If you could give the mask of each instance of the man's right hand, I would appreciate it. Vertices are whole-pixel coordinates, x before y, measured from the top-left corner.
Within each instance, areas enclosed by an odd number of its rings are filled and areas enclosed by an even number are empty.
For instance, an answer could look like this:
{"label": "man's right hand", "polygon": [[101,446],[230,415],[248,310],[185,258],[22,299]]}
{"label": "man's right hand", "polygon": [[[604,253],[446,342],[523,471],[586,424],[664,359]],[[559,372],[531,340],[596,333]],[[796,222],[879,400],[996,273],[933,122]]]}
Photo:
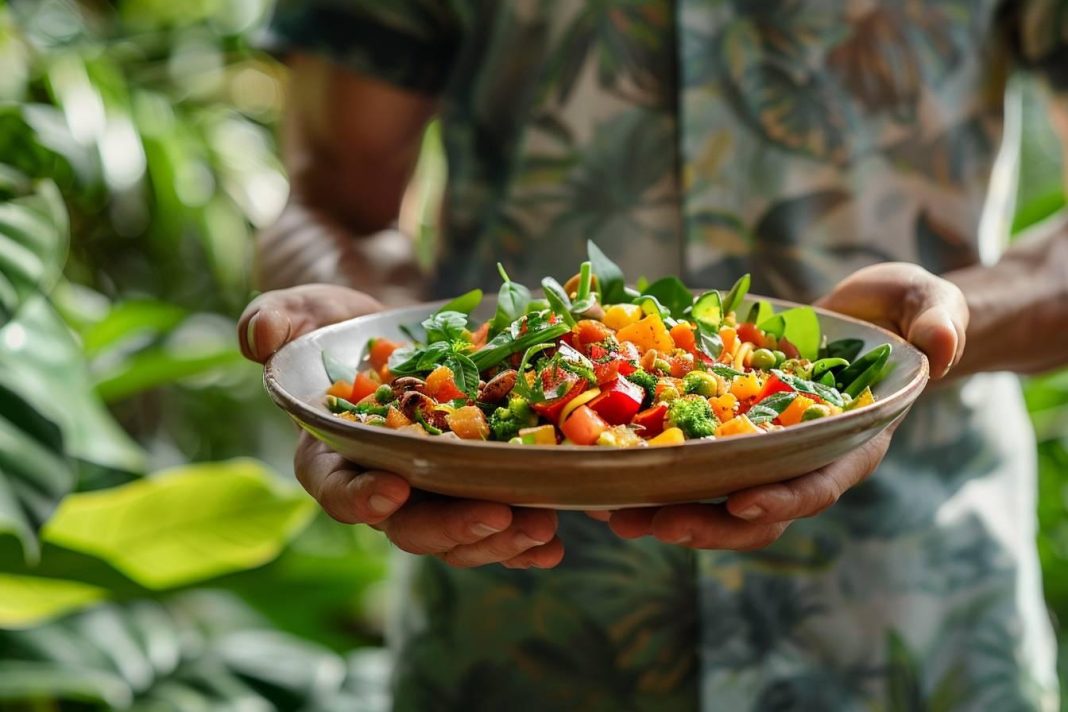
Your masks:
{"label": "man's right hand", "polygon": [[[499,562],[509,568],[552,568],[563,558],[563,545],[556,536],[557,513],[550,510],[513,508],[505,504],[431,496],[413,497],[409,484],[396,473],[368,471],[347,460],[302,431],[294,462],[297,479],[331,517],[346,524],[364,523],[384,532],[395,546],[410,553],[434,555],[452,566],[471,567]],[[243,355],[260,364],[289,341],[318,327],[380,310],[379,302],[360,292],[332,285],[308,285],[265,293],[249,304],[238,323],[238,333]]]}

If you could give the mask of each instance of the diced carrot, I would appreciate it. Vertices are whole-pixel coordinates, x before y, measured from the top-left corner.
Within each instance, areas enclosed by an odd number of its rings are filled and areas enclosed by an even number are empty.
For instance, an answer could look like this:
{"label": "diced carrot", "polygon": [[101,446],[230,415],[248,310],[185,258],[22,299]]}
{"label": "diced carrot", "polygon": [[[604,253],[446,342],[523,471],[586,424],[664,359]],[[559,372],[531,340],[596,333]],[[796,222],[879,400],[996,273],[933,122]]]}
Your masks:
{"label": "diced carrot", "polygon": [[696,348],[696,340],[694,327],[692,324],[683,321],[675,325],[669,332],[677,348],[680,348],[688,352],[693,353]]}
{"label": "diced carrot", "polygon": [[334,382],[328,390],[326,394],[330,395],[348,400],[352,393],[353,387],[353,383],[345,380],[339,380]]}
{"label": "diced carrot", "polygon": [[593,445],[604,431],[608,429],[608,424],[594,411],[588,405],[581,405],[562,423],[561,429],[565,437],[577,445]]}
{"label": "diced carrot", "polygon": [[581,350],[585,350],[589,345],[605,341],[614,332],[607,325],[599,321],[591,319],[579,320],[572,330],[574,337],[574,345]]}
{"label": "diced carrot", "polygon": [[694,369],[694,357],[692,353],[682,353],[672,357],[669,361],[670,367],[670,375],[677,378],[681,378]]}
{"label": "diced carrot", "polygon": [[735,328],[727,326],[720,327],[719,333],[723,346],[723,352],[733,353],[737,342],[737,332]]}
{"label": "diced carrot", "polygon": [[489,427],[484,414],[477,406],[462,406],[446,416],[446,421],[452,431],[461,439],[476,440],[485,440],[489,435]]}
{"label": "diced carrot", "polygon": [[390,355],[402,344],[382,338],[376,338],[371,341],[369,345],[369,359],[371,367],[376,371],[382,369],[388,362]]}
{"label": "diced carrot", "polygon": [[740,400],[744,400],[752,398],[758,395],[761,390],[761,385],[759,379],[755,373],[751,373],[735,377],[731,384],[731,393]]}
{"label": "diced carrot", "polygon": [[815,401],[803,395],[798,394],[782,413],[776,418],[780,424],[788,426],[797,424],[801,421],[803,413],[807,408],[815,403]]}
{"label": "diced carrot", "polygon": [[472,343],[475,348],[479,348],[485,344],[488,338],[488,334],[490,322],[486,321],[473,332],[472,333]]}
{"label": "diced carrot", "polygon": [[721,422],[729,420],[735,416],[738,405],[738,399],[733,393],[727,392],[722,395],[709,398],[709,402],[717,419]]}
{"label": "diced carrot", "polygon": [[723,423],[718,426],[715,433],[716,437],[726,437],[760,432],[759,428],[750,421],[747,416],[743,414],[735,417]]}
{"label": "diced carrot", "polygon": [[429,396],[440,402],[445,402],[465,397],[465,393],[456,386],[452,370],[446,366],[438,366],[426,377],[426,391]]}
{"label": "diced carrot", "polygon": [[352,387],[348,400],[353,403],[358,403],[366,397],[374,393],[380,383],[371,377],[370,372],[366,371],[361,371],[357,375]]}

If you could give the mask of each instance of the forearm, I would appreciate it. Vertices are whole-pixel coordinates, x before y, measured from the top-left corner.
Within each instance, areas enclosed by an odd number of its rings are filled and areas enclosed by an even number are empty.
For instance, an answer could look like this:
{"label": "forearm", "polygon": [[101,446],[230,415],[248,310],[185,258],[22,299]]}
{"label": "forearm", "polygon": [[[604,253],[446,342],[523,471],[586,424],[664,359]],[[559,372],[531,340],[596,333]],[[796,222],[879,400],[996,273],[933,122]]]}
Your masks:
{"label": "forearm", "polygon": [[970,310],[970,322],[967,331],[967,343],[962,360],[953,372],[959,375],[987,371],[1039,372],[1068,364],[1068,211],[1064,211],[1032,229],[1011,246],[997,263],[991,266],[975,266],[955,271],[943,276],[961,288]]}
{"label": "forearm", "polygon": [[256,244],[255,275],[256,287],[261,290],[278,289],[311,283],[327,283],[344,285],[368,293],[386,304],[401,304],[421,300],[423,280],[419,272],[412,240],[395,229],[385,229],[366,235],[357,236],[342,226],[325,211],[308,207],[297,198],[292,198],[277,221],[257,235]]}

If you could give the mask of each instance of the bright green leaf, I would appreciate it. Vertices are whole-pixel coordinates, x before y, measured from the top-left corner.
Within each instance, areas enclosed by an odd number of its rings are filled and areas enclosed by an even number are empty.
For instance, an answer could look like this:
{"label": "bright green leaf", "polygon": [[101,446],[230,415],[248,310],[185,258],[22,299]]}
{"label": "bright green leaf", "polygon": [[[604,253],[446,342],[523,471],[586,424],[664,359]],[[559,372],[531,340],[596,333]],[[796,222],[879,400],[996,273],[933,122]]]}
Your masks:
{"label": "bright green leaf", "polygon": [[87,356],[92,357],[107,348],[137,334],[164,334],[175,328],[187,315],[187,311],[175,305],[149,300],[135,300],[114,305],[105,318],[87,329],[83,336],[83,347]]}
{"label": "bright green leaf", "polygon": [[49,291],[60,277],[67,250],[68,238],[67,215],[57,188],[52,182],[42,182],[33,187],[33,194],[0,203],[0,309],[5,319],[14,315],[23,301],[35,294]]}
{"label": "bright green leaf", "polygon": [[107,596],[107,590],[75,581],[15,575],[0,573],[0,590],[3,594],[0,598],[0,628],[22,628],[36,625],[46,620],[99,601]]}
{"label": "bright green leaf", "polygon": [[240,353],[234,348],[222,348],[205,352],[188,353],[172,347],[160,347],[139,352],[114,369],[100,377],[96,385],[96,393],[106,402],[111,403],[150,389],[217,370],[242,364],[243,360]]}
{"label": "bright green leaf", "polygon": [[797,348],[802,357],[811,360],[817,360],[821,343],[821,331],[818,317],[812,307],[796,307],[782,312],[758,324],[758,328],[774,335],[778,338],[785,338]]}
{"label": "bright green leaf", "polygon": [[43,532],[46,541],[104,558],[125,574],[149,588],[160,589],[259,565],[274,558],[286,542],[307,523],[315,508],[313,502],[294,489],[282,486],[258,461],[236,460],[224,463],[211,463],[178,467],[117,488],[67,496]]}

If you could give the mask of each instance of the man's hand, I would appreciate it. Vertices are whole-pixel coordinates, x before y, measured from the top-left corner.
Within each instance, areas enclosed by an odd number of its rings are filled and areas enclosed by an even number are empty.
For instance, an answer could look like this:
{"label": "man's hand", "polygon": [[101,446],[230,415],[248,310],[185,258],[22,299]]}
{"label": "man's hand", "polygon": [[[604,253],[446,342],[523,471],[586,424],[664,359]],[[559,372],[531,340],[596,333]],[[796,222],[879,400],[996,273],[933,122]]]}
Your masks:
{"label": "man's hand", "polygon": [[[503,504],[445,498],[415,497],[407,482],[396,474],[378,471],[364,471],[307,434],[302,432],[294,462],[297,479],[331,517],[346,524],[365,523],[384,532],[395,545],[409,553],[434,555],[453,566],[470,567],[499,562],[510,568],[551,568],[561,561],[564,547],[556,536],[557,514],[549,510],[515,509]],[[242,351],[247,358],[262,363],[285,343],[320,326],[380,310],[378,302],[361,292],[331,285],[309,285],[262,294],[247,307],[237,326]]]}
{"label": "man's hand", "polygon": [[[837,502],[842,494],[874,473],[888,449],[895,423],[874,439],[828,466],[786,482],[766,485],[736,492],[722,505],[688,504],[590,514],[605,521],[620,537],[631,538],[651,535],[664,542],[706,549],[748,550],[765,547],[777,540],[793,520],[819,514]],[[887,263],[862,269],[838,285],[819,305],[829,309],[877,323],[899,333],[927,354],[935,378],[945,376],[962,356],[969,313],[959,288],[913,264]]]}

